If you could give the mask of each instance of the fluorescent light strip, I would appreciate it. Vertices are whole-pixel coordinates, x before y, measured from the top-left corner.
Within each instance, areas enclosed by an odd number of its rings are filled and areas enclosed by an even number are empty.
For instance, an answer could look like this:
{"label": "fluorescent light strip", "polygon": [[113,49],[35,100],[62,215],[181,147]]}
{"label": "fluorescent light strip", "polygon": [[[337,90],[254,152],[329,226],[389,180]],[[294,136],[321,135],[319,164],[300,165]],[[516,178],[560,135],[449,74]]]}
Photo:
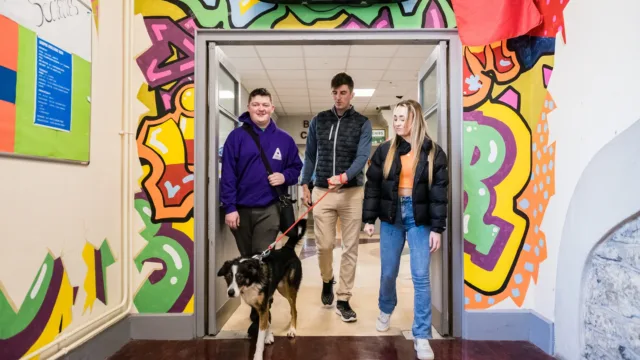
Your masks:
{"label": "fluorescent light strip", "polygon": [[374,94],[375,90],[376,89],[354,89],[355,97],[370,97]]}

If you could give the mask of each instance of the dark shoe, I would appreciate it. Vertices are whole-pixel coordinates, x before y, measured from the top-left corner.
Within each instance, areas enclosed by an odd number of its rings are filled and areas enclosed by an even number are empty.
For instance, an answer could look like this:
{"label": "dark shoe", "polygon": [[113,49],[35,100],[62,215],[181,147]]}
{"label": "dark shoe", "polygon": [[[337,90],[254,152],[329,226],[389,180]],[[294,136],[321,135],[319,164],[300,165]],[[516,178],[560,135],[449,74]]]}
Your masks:
{"label": "dark shoe", "polygon": [[348,301],[337,301],[336,312],[341,318],[344,322],[353,322],[357,320],[357,317],[355,311],[354,312],[350,306]]}
{"label": "dark shoe", "polygon": [[332,280],[328,282],[323,282],[323,287],[321,297],[322,304],[326,306],[330,306],[333,302],[334,298],[333,288],[333,284],[335,284],[335,282],[332,278]]}

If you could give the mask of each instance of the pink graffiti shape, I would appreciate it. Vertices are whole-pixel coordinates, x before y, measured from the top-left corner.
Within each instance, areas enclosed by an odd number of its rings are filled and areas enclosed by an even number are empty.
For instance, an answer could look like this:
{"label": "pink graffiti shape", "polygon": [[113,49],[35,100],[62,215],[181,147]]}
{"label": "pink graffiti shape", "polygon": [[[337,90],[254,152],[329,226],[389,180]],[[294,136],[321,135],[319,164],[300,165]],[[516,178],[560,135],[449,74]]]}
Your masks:
{"label": "pink graffiti shape", "polygon": [[157,59],[153,59],[150,65],[147,69],[146,76],[153,81],[155,81],[166,77],[171,75],[173,73],[169,70],[167,70],[159,72],[155,72],[154,69],[156,68],[158,61]]}
{"label": "pink graffiti shape", "polygon": [[167,28],[168,27],[164,24],[154,24],[152,25],[151,26],[152,30],[157,40],[157,41],[161,41],[164,39],[162,35],[162,31],[166,30]]}
{"label": "pink graffiti shape", "polygon": [[512,109],[517,110],[518,108],[519,96],[514,90],[510,88],[500,97],[499,101],[500,101],[506,104],[512,108]]}
{"label": "pink graffiti shape", "polygon": [[167,109],[171,108],[171,94],[165,93],[161,95],[165,109]]}
{"label": "pink graffiti shape", "polygon": [[195,48],[193,42],[187,39],[183,39],[183,45],[187,48],[193,53],[195,53]]}
{"label": "pink graffiti shape", "polygon": [[552,73],[552,69],[550,68],[543,68],[543,73],[545,85],[545,88],[549,84]]}
{"label": "pink graffiti shape", "polygon": [[439,14],[437,10],[438,9],[432,9],[428,12],[431,17],[433,23],[433,27],[436,28],[441,28],[442,26],[442,24],[440,22]]}
{"label": "pink graffiti shape", "polygon": [[194,67],[194,61],[190,61],[190,62],[183,64],[180,65],[180,70],[183,71],[190,69]]}

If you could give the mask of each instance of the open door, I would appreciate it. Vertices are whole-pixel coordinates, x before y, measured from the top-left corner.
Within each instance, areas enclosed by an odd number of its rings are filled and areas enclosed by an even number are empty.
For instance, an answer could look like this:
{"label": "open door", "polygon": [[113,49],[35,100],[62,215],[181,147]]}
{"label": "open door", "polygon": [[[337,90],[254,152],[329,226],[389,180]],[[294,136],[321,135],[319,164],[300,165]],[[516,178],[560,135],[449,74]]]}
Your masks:
{"label": "open door", "polygon": [[[448,87],[447,64],[447,42],[441,40],[421,69],[418,77],[419,81],[418,87],[419,101],[424,111],[423,115],[427,123],[429,135],[438,143],[450,158],[450,153],[448,149],[449,135],[449,127],[447,101]],[[441,249],[431,255],[430,272],[432,299],[432,323],[437,332],[443,336],[451,335],[450,311],[451,275],[450,271],[451,247],[450,232],[446,230],[442,235]],[[451,228],[451,204],[449,204],[449,213],[447,230]]]}
{"label": "open door", "polygon": [[240,112],[240,78],[220,48],[210,43],[209,47],[208,82],[209,89],[208,94],[208,165],[209,172],[208,195],[208,312],[207,334],[216,335],[240,304],[240,299],[228,299],[226,285],[224,279],[217,277],[217,272],[225,260],[233,258],[239,255],[234,237],[224,221],[225,214],[221,206],[219,194],[219,187],[224,143],[231,132],[239,125],[237,120]]}

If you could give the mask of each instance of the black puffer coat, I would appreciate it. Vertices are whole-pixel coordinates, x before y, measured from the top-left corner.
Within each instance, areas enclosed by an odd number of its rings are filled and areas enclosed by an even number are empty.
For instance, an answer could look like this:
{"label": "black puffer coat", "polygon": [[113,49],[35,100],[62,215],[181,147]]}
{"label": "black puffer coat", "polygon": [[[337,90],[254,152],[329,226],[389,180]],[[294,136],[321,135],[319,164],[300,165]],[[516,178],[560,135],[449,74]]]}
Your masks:
{"label": "black puffer coat", "polygon": [[[422,147],[414,181],[412,193],[414,216],[416,225],[429,225],[432,231],[442,233],[446,227],[448,200],[448,185],[449,181],[447,156],[440,146],[436,145],[433,168],[432,185],[429,189],[428,164],[428,155],[433,143],[429,140],[425,140]],[[383,143],[376,149],[366,174],[365,195],[363,207],[363,223],[374,224],[377,218],[385,222],[392,223],[396,222],[397,211],[399,179],[401,170],[400,156],[408,153],[411,149],[411,145],[401,138],[388,178],[384,178],[383,168],[390,146],[390,141]]]}

